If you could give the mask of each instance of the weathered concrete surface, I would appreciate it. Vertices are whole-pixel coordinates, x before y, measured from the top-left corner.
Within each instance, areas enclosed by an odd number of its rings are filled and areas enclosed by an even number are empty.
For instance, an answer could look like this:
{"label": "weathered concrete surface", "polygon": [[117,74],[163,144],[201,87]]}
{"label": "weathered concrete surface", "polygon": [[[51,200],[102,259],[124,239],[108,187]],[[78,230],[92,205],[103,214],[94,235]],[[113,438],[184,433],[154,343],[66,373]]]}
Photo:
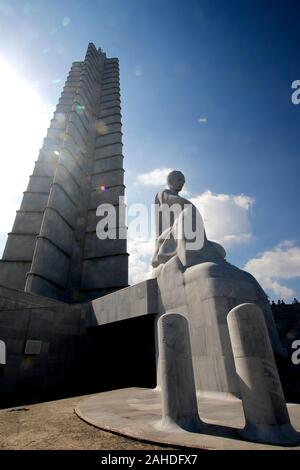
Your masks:
{"label": "weathered concrete surface", "polygon": [[159,313],[171,312],[184,314],[189,322],[195,379],[197,389],[203,391],[239,394],[239,390],[227,324],[227,315],[232,308],[247,301],[258,304],[263,310],[270,334],[273,340],[273,348],[282,349],[279,341],[278,334],[267,299],[266,295],[257,282],[250,274],[237,268],[224,260],[212,262],[204,262],[185,269],[180,262],[178,257],[174,256],[167,262],[159,266],[154,272],[158,285]]}
{"label": "weathered concrete surface", "polygon": [[[87,359],[94,353],[88,338],[87,323],[86,319],[87,311],[81,306],[70,306],[59,302],[42,306],[34,303],[29,305],[30,295],[26,307],[20,303],[14,306],[8,305],[7,309],[0,309],[0,338],[6,345],[6,364],[0,366],[0,407],[7,406],[17,403],[25,403],[71,394],[85,387],[94,375],[89,374],[93,362],[88,363]],[[39,341],[41,346],[39,354],[27,354],[26,345],[29,340]]]}
{"label": "weathered concrete surface", "polygon": [[[162,429],[160,425],[161,419],[161,398],[159,390],[136,388],[131,388],[101,393],[85,399],[79,402],[75,409],[78,416],[91,424],[100,428],[130,437],[147,441],[192,448],[230,450],[250,450],[295,449],[300,450],[300,446],[290,447],[256,443],[242,440],[237,431],[241,430],[245,424],[241,400],[235,399],[223,400],[201,395],[198,401],[199,414],[208,426],[200,433],[194,433],[183,430],[172,432]],[[293,404],[288,406],[292,423],[296,429],[300,431],[300,405]]]}
{"label": "weathered concrete surface", "polygon": [[256,441],[281,444],[288,443],[300,443],[300,433],[296,433],[291,424],[274,357],[262,311],[256,304],[246,303],[233,308],[228,315],[227,319],[236,370],[238,377],[241,396],[246,422],[242,435],[247,439]]}
{"label": "weathered concrete surface", "polygon": [[149,314],[157,314],[158,310],[157,289],[157,284],[155,279],[151,279],[118,291],[100,298],[96,299],[91,302],[97,325],[102,325],[132,318]]}
{"label": "weathered concrete surface", "polygon": [[188,322],[185,317],[179,314],[166,313],[159,318],[158,325],[158,331],[159,365],[162,403],[162,426],[164,429],[175,430],[178,426],[183,429],[196,432],[201,429],[201,422],[198,415],[196,392],[194,377]]}
{"label": "weathered concrete surface", "polygon": [[123,222],[123,239],[100,240],[96,236],[96,228],[99,220],[96,216],[96,208],[103,202],[114,204],[120,213],[119,197],[125,194],[124,180],[119,83],[119,64],[117,58],[108,58],[90,42],[83,62],[73,62],[33,172],[16,218],[12,231],[9,235],[0,265],[0,284],[66,302],[85,302],[128,285],[128,258],[126,244],[126,228]]}
{"label": "weathered concrete surface", "polygon": [[25,292],[3,286],[0,285],[0,309],[21,308],[28,307],[39,307],[55,306],[64,305],[64,303],[48,298],[40,296],[33,294],[25,293]]}
{"label": "weathered concrete surface", "polygon": [[[143,297],[145,291],[136,287],[132,291],[136,294],[128,297],[142,308],[138,311],[145,314],[107,324],[99,327],[91,303],[77,304],[69,304],[0,286],[0,341],[4,341],[6,353],[6,364],[0,365],[0,407],[26,403],[103,390],[132,386],[154,387],[156,382],[154,339],[154,314],[147,315],[147,297]],[[38,341],[41,347],[39,353],[29,355],[26,346],[28,341]],[[122,302],[119,306],[121,311]]]}

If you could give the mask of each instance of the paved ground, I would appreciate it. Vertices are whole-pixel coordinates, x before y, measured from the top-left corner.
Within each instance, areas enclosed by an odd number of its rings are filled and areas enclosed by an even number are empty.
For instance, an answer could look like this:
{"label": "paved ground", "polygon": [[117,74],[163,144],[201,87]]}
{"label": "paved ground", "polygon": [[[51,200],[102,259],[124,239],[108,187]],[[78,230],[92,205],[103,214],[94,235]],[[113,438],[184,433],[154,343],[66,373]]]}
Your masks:
{"label": "paved ground", "polygon": [[0,449],[31,450],[67,450],[71,449],[82,450],[146,450],[167,449],[158,445],[144,443],[124,437],[119,436],[96,428],[86,423],[77,417],[74,412],[74,406],[85,397],[76,397],[74,398],[66,399],[27,406],[18,407],[9,409],[0,410]]}
{"label": "paved ground", "polygon": [[[300,449],[300,432],[292,437],[297,441],[297,446],[282,447],[273,445],[260,444],[243,440],[237,432],[244,428],[245,420],[241,401],[233,398],[229,399],[219,398],[212,396],[198,397],[198,407],[200,416],[203,421],[201,433],[187,432],[179,428],[167,428],[161,426],[161,399],[159,390],[136,388],[128,388],[101,393],[91,396],[80,401],[76,408],[77,413],[88,422],[107,430],[117,431],[125,435],[172,446],[183,446],[202,449],[249,450]],[[297,431],[300,431],[300,404],[290,404],[288,407],[291,421]]]}

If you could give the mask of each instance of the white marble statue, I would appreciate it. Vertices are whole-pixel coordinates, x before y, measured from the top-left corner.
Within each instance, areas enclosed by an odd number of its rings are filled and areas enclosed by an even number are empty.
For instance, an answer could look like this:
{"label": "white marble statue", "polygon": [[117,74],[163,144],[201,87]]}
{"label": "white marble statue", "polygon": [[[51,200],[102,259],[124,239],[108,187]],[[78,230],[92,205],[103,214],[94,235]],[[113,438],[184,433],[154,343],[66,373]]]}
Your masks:
{"label": "white marble statue", "polygon": [[182,172],[174,170],[170,172],[167,178],[167,183],[169,188],[158,193],[155,198],[156,220],[156,247],[152,262],[154,268],[167,261],[174,256],[178,256],[183,266],[187,267],[201,262],[224,259],[226,255],[224,248],[216,242],[212,242],[207,239],[203,222],[201,215],[197,208],[188,200],[179,195],[185,182],[185,178]]}
{"label": "white marble statue", "polygon": [[153,277],[157,279],[159,294],[159,315],[166,312],[181,313],[186,316],[189,322],[196,387],[201,391],[206,391],[239,394],[239,389],[227,324],[227,316],[231,309],[243,303],[253,303],[259,306],[263,313],[274,351],[281,355],[285,355],[265,292],[252,275],[227,262],[225,258],[226,254],[222,246],[207,239],[202,219],[196,207],[189,201],[179,195],[185,182],[184,175],[179,171],[171,171],[167,180],[169,188],[158,193],[155,197],[157,234],[155,253],[152,260]]}

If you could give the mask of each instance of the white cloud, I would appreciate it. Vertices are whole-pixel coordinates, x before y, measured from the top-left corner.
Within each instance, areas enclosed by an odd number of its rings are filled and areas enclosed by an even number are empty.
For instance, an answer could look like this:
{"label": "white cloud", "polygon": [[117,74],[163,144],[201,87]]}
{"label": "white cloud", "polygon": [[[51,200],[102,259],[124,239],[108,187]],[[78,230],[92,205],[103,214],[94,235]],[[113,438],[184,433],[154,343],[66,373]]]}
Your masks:
{"label": "white cloud", "polygon": [[134,75],[139,78],[143,75],[143,71],[141,67],[137,65],[137,66],[134,67]]}
{"label": "white cloud", "polygon": [[71,22],[71,19],[68,17],[64,17],[62,21],[62,25],[63,27],[67,27]]}
{"label": "white cloud", "polygon": [[295,294],[294,290],[282,284],[281,280],[286,281],[300,277],[300,248],[292,241],[287,240],[280,243],[271,250],[266,251],[258,255],[258,257],[251,259],[245,264],[244,269],[248,271],[255,276],[257,280],[261,283],[264,288],[272,290],[274,294],[281,298],[292,298]]}
{"label": "white cloud", "polygon": [[250,212],[254,201],[252,198],[246,195],[215,194],[208,190],[203,193],[195,197],[191,198],[191,202],[197,206],[203,218],[208,238],[222,244],[226,247],[247,242],[251,239],[252,235],[251,230]]}
{"label": "white cloud", "polygon": [[129,260],[129,283],[134,284],[143,281],[147,279],[151,276],[151,259],[153,255],[154,251],[155,243],[154,239],[146,238],[138,238],[134,239],[128,239],[128,252],[130,253]]}
{"label": "white cloud", "polygon": [[[167,183],[167,177],[170,172],[173,171],[171,168],[163,168],[161,169],[155,169],[147,173],[138,175],[137,178],[138,183],[139,183],[145,186],[150,186],[157,187],[162,186],[166,187]],[[190,196],[190,192],[185,188],[184,187],[180,193],[181,197],[188,197]]]}
{"label": "white cloud", "polygon": [[200,124],[205,123],[207,122],[207,118],[205,117],[200,117],[199,116],[198,121]]}
{"label": "white cloud", "polygon": [[0,241],[0,256],[4,247],[5,236],[7,232],[11,230],[16,211],[19,207],[23,191],[27,189],[28,177],[31,173],[44,137],[52,114],[52,107],[45,103],[32,87],[21,79],[9,66],[4,60],[0,58],[0,95],[1,109],[0,118],[1,140],[1,156],[2,170],[0,174]]}
{"label": "white cloud", "polygon": [[173,170],[170,168],[163,168],[159,169],[155,169],[147,173],[138,175],[137,178],[138,182],[146,186],[159,186],[166,185],[167,175]]}

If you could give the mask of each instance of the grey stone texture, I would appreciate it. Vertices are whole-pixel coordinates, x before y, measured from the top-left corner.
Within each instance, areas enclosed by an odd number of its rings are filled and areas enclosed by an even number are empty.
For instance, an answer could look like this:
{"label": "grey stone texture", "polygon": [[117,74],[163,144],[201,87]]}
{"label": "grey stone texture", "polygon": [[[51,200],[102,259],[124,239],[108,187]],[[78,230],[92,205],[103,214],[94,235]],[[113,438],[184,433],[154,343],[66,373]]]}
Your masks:
{"label": "grey stone texture", "polygon": [[140,283],[94,300],[91,302],[97,325],[104,325],[109,323],[113,323],[132,318],[147,315],[156,315],[158,310],[157,285],[155,278]]}
{"label": "grey stone texture", "polygon": [[[6,351],[6,363],[0,366],[0,407],[5,407],[74,395],[127,386],[133,384],[146,387],[154,387],[156,382],[154,340],[154,314],[137,317],[139,313],[157,311],[157,305],[153,304],[150,286],[135,286],[131,296],[132,302],[137,308],[133,312],[128,304],[128,311],[133,315],[123,319],[121,313],[124,294],[119,296],[119,302],[112,302],[113,306],[119,305],[119,320],[116,314],[110,323],[103,308],[99,309],[90,302],[74,304],[68,304],[44,297],[0,286],[0,340],[4,343]],[[28,344],[40,345],[40,351],[28,349]],[[112,307],[108,299],[107,308]],[[103,299],[111,298],[108,294]],[[97,320],[96,313],[100,316]]]}
{"label": "grey stone texture", "polygon": [[[195,454],[191,449],[212,450],[270,450],[279,450],[283,451],[300,450],[300,445],[291,447],[283,444],[277,445],[255,443],[244,439],[236,432],[244,426],[244,416],[241,401],[237,399],[225,399],[208,396],[198,396],[198,407],[200,415],[205,421],[206,425],[200,433],[190,432],[177,428],[175,432],[171,432],[167,429],[159,425],[161,418],[161,395],[158,389],[141,388],[133,387],[109,391],[82,398],[76,406],[75,411],[80,418],[100,429],[134,438],[140,441],[143,440],[155,443],[161,443],[170,447],[181,447],[181,453]],[[300,430],[300,404],[289,404],[289,411],[293,424],[297,430]],[[245,462],[251,461],[251,453],[242,455]],[[197,462],[200,469],[199,461],[204,462],[199,455]],[[239,457],[236,453],[232,458]],[[290,455],[286,454],[287,462]],[[273,454],[276,460],[278,454]],[[270,458],[269,454],[264,457]]]}
{"label": "grey stone texture", "polygon": [[[99,220],[94,213],[98,205],[105,202],[114,204],[119,214],[119,196],[124,195],[124,180],[118,59],[109,58],[92,44],[89,44],[84,61],[73,63],[64,87],[33,172],[5,248],[3,258],[0,262],[0,285],[18,289],[69,302],[79,302],[103,295],[109,290],[119,289],[128,285],[128,260],[126,240],[99,240],[96,236],[96,225]],[[124,225],[122,235],[127,232]],[[101,190],[101,186],[106,188],[105,192]]]}
{"label": "grey stone texture", "polygon": [[289,416],[269,337],[262,310],[257,305],[250,303],[244,303],[233,308],[228,315],[227,319],[236,370],[245,417],[245,427],[241,433],[244,438],[260,442],[276,444],[291,444],[300,443],[300,433],[297,433],[291,425]]}
{"label": "grey stone texture", "polygon": [[[2,310],[0,314],[0,339],[5,342],[7,355],[5,364],[0,372],[0,382],[1,392],[0,407],[15,403],[24,403],[39,400],[44,394],[45,398],[58,395],[70,394],[70,390],[80,390],[89,379],[87,372],[90,367],[86,362],[89,346],[86,340],[87,333],[82,309],[75,305],[71,310],[67,306],[60,305],[49,307],[34,307],[18,309]],[[40,354],[30,354],[26,346],[28,341],[40,341]]]}
{"label": "grey stone texture", "polygon": [[166,263],[156,268],[155,273],[158,285],[159,313],[171,312],[184,314],[189,322],[196,386],[198,390],[209,392],[219,392],[239,395],[239,389],[234,364],[227,323],[227,315],[232,308],[242,303],[249,302],[258,304],[263,310],[268,326],[269,331],[273,338],[273,348],[280,350],[280,344],[276,327],[265,295],[259,285],[250,274],[235,267],[224,260],[217,262],[207,262],[184,268],[176,255]]}
{"label": "grey stone texture", "polygon": [[201,430],[202,424],[199,417],[193,368],[188,322],[185,317],[179,314],[166,313],[159,318],[158,323],[158,339],[160,380],[162,404],[162,426],[172,431],[176,431],[176,427],[184,428],[187,431],[196,432]]}

